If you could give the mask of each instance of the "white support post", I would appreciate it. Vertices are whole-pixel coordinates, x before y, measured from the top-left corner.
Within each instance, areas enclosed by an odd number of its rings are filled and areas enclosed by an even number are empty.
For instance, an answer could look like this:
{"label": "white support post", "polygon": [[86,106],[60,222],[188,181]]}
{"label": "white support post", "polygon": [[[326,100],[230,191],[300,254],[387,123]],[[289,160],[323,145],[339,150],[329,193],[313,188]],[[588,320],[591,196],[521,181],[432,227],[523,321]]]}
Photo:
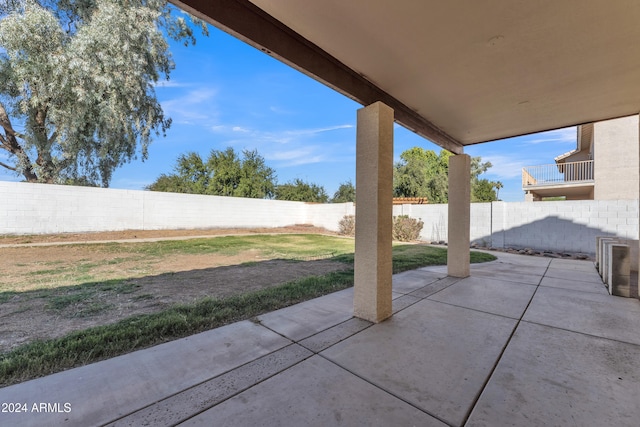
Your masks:
{"label": "white support post", "polygon": [[354,316],[376,323],[392,316],[392,217],[393,165],[393,129],[394,111],[380,101],[357,111],[356,196],[355,278],[354,293]]}
{"label": "white support post", "polygon": [[448,228],[448,252],[447,263],[449,276],[464,278],[470,276],[470,155],[461,154],[449,157]]}

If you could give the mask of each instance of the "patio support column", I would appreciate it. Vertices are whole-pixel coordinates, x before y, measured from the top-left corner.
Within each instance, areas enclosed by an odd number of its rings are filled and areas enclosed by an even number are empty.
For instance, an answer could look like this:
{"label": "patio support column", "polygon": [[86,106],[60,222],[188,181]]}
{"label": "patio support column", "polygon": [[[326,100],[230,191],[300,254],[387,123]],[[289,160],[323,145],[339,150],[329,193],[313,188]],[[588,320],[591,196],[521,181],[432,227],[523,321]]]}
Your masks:
{"label": "patio support column", "polygon": [[354,310],[354,316],[376,323],[384,320],[392,315],[392,215],[393,133],[394,111],[382,102],[377,102],[357,111],[356,208]]}
{"label": "patio support column", "polygon": [[470,276],[470,156],[466,154],[461,154],[449,157],[448,226],[448,250],[447,263],[449,276],[464,278]]}

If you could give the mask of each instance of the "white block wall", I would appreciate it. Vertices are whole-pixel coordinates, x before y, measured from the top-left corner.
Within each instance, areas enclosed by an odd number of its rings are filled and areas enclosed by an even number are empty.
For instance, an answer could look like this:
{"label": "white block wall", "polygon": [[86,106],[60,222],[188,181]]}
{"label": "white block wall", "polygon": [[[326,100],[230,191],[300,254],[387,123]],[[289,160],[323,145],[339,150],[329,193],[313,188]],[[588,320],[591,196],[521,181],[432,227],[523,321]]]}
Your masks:
{"label": "white block wall", "polygon": [[339,227],[338,226],[340,220],[347,215],[355,215],[355,205],[352,203],[326,204],[314,204],[310,203],[305,205],[306,209],[306,220],[301,223],[312,224],[316,226],[326,228],[327,230],[338,231]]}
{"label": "white block wall", "polygon": [[[501,203],[503,211],[502,222],[494,221],[493,232],[497,238],[504,241],[504,247],[527,247],[535,249],[550,249],[558,251],[595,253],[595,236],[613,235],[631,239],[638,239],[638,200],[608,200],[606,201],[569,201],[526,203]],[[499,207],[494,205],[494,210]]]}
{"label": "white block wall", "polygon": [[435,242],[448,240],[448,205],[444,204],[436,204],[432,205],[395,205],[393,208],[393,216],[406,215],[421,220],[424,224],[420,237],[422,240]]}
{"label": "white block wall", "polygon": [[[141,191],[8,182],[0,182],[0,234],[34,234],[131,230],[143,230],[234,227],[238,228],[271,227],[313,223],[331,230],[337,230],[339,220],[346,212],[353,211],[353,204],[315,205],[297,202]],[[310,222],[310,215],[315,222]]]}
{"label": "white block wall", "polygon": [[[343,216],[356,214],[354,204],[313,204],[297,202],[139,191],[7,182],[0,181],[0,234],[34,234],[101,231],[231,227],[238,228],[263,227],[277,227],[298,224],[310,224],[336,231]],[[471,205],[471,240],[484,246],[526,248],[557,251],[595,253],[595,236],[611,235],[638,240],[638,200],[610,200],[604,201],[570,201],[522,203],[480,203]],[[393,215],[409,215],[425,222],[420,239],[430,241],[447,241],[448,222],[448,204],[436,205],[401,205],[393,207]]]}
{"label": "white block wall", "polygon": [[135,229],[143,229],[143,200],[138,191],[120,190],[108,190],[96,188],[8,182],[0,182],[0,234],[34,234]]}
{"label": "white block wall", "polygon": [[[435,242],[448,240],[448,204],[434,204],[432,205],[408,205],[394,206],[394,215],[407,215],[423,221],[424,225],[420,237],[422,240]],[[470,235],[471,241],[484,242],[485,246],[489,246],[491,242],[491,233],[492,203],[475,203],[471,205]]]}
{"label": "white block wall", "polygon": [[223,228],[277,227],[302,223],[306,223],[305,203],[296,202],[199,195],[139,191],[140,195],[144,202],[143,229],[151,230],[166,229],[197,228]]}
{"label": "white block wall", "polygon": [[[477,203],[471,204],[471,226],[470,235],[471,241],[481,245],[502,248],[529,248],[539,250],[550,250],[560,252],[581,252],[591,254],[595,253],[595,236],[611,235],[638,240],[638,200],[612,200],[610,201],[574,201],[505,203],[505,202]],[[420,238],[427,241],[447,241],[448,219],[448,205],[410,205],[394,206],[394,215],[407,215],[421,219],[424,223]]]}

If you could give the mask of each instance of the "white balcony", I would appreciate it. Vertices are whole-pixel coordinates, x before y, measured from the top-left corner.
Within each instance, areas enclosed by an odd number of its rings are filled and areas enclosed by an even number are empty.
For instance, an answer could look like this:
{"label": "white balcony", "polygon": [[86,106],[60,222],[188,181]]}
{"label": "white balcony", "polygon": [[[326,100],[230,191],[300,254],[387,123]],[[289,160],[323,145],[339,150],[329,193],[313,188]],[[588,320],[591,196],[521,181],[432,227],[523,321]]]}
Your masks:
{"label": "white balcony", "polygon": [[594,167],[593,160],[584,161],[542,165],[524,167],[522,170],[522,189],[533,196],[533,200],[540,200],[544,197],[553,197],[564,196],[568,199],[587,199],[592,198],[592,191],[594,184]]}

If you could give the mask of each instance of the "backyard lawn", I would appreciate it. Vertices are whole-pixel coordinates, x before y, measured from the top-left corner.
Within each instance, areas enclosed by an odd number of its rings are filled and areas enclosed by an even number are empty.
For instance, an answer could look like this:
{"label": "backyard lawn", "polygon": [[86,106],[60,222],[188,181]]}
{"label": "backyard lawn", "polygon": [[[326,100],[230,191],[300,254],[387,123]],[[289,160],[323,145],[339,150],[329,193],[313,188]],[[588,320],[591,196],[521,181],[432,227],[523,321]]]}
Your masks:
{"label": "backyard lawn", "polygon": [[[251,319],[260,314],[353,286],[353,239],[319,234],[292,234],[256,235],[210,237],[199,239],[133,243],[103,243],[33,247],[0,248],[0,309],[2,313],[0,328],[0,387],[125,353],[244,319]],[[446,263],[446,249],[417,244],[397,244],[393,251],[394,272]],[[471,262],[482,262],[496,259],[492,255],[474,252]]]}

